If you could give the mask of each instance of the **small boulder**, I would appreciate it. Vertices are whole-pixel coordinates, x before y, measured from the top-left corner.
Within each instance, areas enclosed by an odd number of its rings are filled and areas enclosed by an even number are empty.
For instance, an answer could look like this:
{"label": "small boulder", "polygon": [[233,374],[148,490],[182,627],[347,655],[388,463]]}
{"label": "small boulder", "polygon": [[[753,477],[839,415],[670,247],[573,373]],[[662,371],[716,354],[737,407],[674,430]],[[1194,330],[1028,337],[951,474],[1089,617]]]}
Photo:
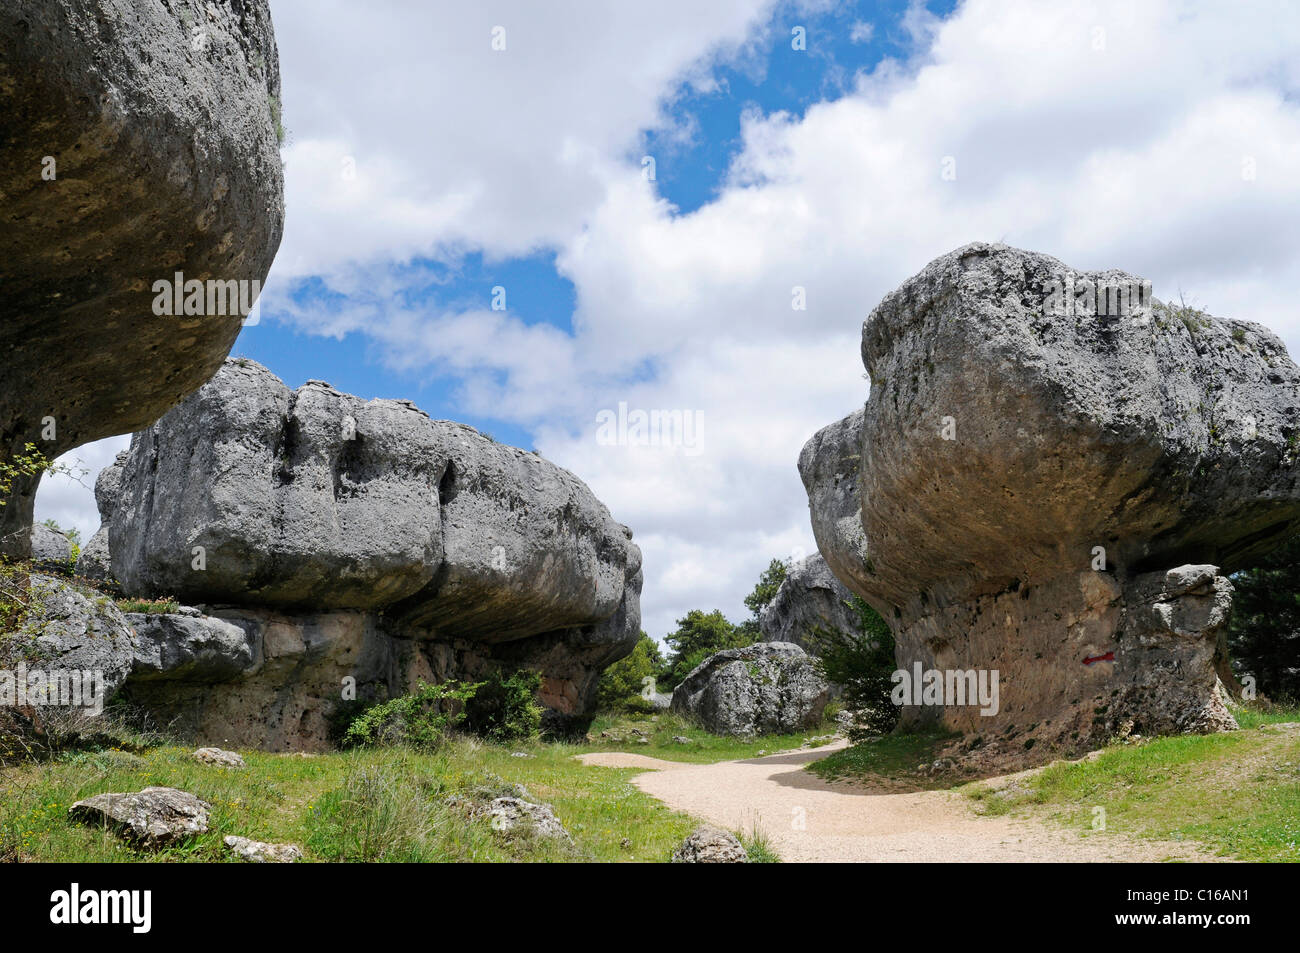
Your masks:
{"label": "small boulder", "polygon": [[244,861],[256,863],[293,863],[301,860],[303,855],[301,849],[291,844],[277,844],[255,841],[244,837],[229,835],[224,838],[224,844]]}
{"label": "small boulder", "polygon": [[498,797],[489,802],[477,811],[478,816],[486,818],[493,829],[500,833],[507,834],[528,832],[543,838],[571,841],[571,837],[549,806],[533,803],[517,797]]}
{"label": "small boulder", "polygon": [[235,768],[242,768],[246,766],[243,758],[237,753],[214,747],[201,747],[193,753],[194,759],[202,763],[217,766]]}
{"label": "small boulder", "polygon": [[39,567],[55,567],[65,569],[69,568],[73,562],[73,542],[65,533],[41,523],[37,523],[32,526],[31,535],[31,557],[34,564]]}
{"label": "small boulder", "polygon": [[710,732],[741,737],[796,732],[819,724],[831,690],[818,674],[813,661],[797,644],[782,642],[764,642],[741,648],[724,650],[711,656],[687,676],[674,692],[672,710],[693,720]]}
{"label": "small boulder", "polygon": [[104,793],[74,803],[69,809],[70,818],[88,823],[108,825],[143,847],[161,847],[176,843],[192,835],[207,832],[211,805],[189,793],[168,787],[149,787],[134,793]]}
{"label": "small boulder", "polygon": [[672,863],[747,863],[749,859],[746,850],[737,837],[731,833],[712,826],[705,825],[699,827],[688,836],[672,856]]}

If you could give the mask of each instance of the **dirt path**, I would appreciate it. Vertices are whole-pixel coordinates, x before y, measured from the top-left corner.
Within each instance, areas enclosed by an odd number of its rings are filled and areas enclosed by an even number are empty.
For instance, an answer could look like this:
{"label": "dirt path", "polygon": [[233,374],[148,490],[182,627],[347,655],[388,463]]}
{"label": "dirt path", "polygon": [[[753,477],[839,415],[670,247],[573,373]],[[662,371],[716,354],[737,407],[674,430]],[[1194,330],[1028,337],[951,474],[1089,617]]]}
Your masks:
{"label": "dirt path", "polygon": [[1187,844],[1124,840],[1114,835],[1088,835],[1049,827],[1039,821],[1004,816],[986,817],[975,814],[964,796],[948,791],[877,795],[851,784],[823,780],[802,767],[844,746],[841,742],[813,750],[788,752],[761,758],[702,765],[671,762],[632,753],[606,752],[578,756],[584,764],[649,769],[633,779],[639,788],[676,809],[735,831],[763,830],[782,859],[788,862],[931,862],[1158,861],[1170,858],[1209,860]]}

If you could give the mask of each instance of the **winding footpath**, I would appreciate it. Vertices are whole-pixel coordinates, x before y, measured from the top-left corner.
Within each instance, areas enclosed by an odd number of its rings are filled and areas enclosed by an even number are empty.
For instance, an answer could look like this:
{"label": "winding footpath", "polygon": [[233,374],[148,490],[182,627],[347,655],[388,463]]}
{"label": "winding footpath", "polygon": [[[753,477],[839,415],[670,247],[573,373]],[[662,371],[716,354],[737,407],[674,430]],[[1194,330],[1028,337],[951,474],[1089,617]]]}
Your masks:
{"label": "winding footpath", "polygon": [[1172,859],[1212,860],[1187,844],[1126,839],[1114,834],[1084,835],[1023,817],[981,816],[973,811],[967,798],[950,790],[880,795],[846,782],[827,782],[803,768],[845,745],[842,741],[821,748],[780,753],[760,758],[705,764],[688,764],[621,752],[592,753],[578,756],[585,765],[647,769],[633,778],[633,783],[668,806],[724,828],[747,833],[756,829],[762,830],[785,862],[1145,862]]}

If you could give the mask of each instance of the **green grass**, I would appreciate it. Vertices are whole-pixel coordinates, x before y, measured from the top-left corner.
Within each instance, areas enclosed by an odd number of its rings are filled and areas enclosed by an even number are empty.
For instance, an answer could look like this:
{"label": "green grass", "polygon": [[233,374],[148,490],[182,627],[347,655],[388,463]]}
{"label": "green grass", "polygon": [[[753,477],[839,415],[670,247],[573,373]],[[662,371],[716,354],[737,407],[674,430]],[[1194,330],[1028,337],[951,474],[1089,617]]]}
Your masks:
{"label": "green grass", "polygon": [[[591,751],[625,751],[665,760],[702,764],[756,757],[761,752],[768,754],[799,748],[807,741],[811,747],[819,747],[830,742],[825,736],[833,734],[838,726],[827,724],[803,732],[783,735],[765,735],[744,739],[712,735],[669,711],[656,715],[602,715],[594,721],[588,733],[592,741],[583,749]],[[641,745],[631,729],[640,729],[649,742]],[[602,738],[601,732],[614,732],[623,738]],[[674,742],[674,736],[688,738],[688,743]]]}
{"label": "green grass", "polygon": [[[113,750],[65,754],[52,761],[11,767],[0,774],[0,859],[78,862],[147,861],[230,861],[221,839],[228,834],[300,845],[307,860],[480,861],[665,861],[696,824],[689,816],[674,812],[628,783],[635,770],[583,766],[573,756],[589,748],[563,744],[489,745],[459,739],[430,755],[395,748],[340,752],[311,757],[244,751],[247,769],[233,770],[194,763],[189,748],[162,747],[134,753]],[[139,851],[109,831],[67,820],[67,809],[74,801],[105,791],[134,791],[152,784],[190,791],[213,805],[209,832],[163,851]],[[521,783],[536,801],[550,804],[573,837],[573,846],[526,837],[507,838],[445,802],[452,795],[484,797]]]}
{"label": "green grass", "polygon": [[984,814],[1043,813],[1057,822],[1093,836],[1095,808],[1105,808],[1105,832],[1142,838],[1201,842],[1220,855],[1244,861],[1300,861],[1300,732],[1260,729],[1261,725],[1300,721],[1300,712],[1292,710],[1265,714],[1254,711],[1237,712],[1242,731],[1204,736],[1189,735],[1154,739],[1135,744],[1116,744],[1091,761],[1055,764],[1003,791],[979,782],[964,789]]}
{"label": "green grass", "polygon": [[828,780],[889,781],[904,781],[910,786],[922,788],[950,787],[955,779],[945,771],[932,775],[917,773],[917,769],[931,764],[935,759],[937,749],[954,736],[947,732],[926,732],[890,734],[843,749],[808,765],[808,770]]}

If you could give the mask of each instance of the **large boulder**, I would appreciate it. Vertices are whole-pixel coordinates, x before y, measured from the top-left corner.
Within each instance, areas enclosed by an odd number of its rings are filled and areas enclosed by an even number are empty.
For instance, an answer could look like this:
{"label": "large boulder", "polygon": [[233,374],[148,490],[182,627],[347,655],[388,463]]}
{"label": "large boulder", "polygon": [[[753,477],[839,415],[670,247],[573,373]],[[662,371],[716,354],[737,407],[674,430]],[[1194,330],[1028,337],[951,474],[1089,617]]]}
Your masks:
{"label": "large boulder", "polygon": [[819,725],[830,694],[829,686],[818,674],[813,660],[796,644],[780,642],[762,642],[742,648],[723,650],[709,657],[688,675],[673,692],[671,710],[688,718],[715,734],[748,737],[760,734],[788,734]]}
{"label": "large boulder", "polygon": [[[590,713],[600,670],[630,652],[640,632],[641,555],[630,534],[576,476],[531,453],[498,443],[463,424],[433,420],[407,401],[358,399],[314,380],[293,392],[260,364],[236,359],[153,426],[134,435],[130,451],[105,483],[101,503],[112,575],[130,596],[171,597],[212,607],[207,612],[243,629],[253,658],[216,690],[179,663],[137,673],[129,687],[132,698],[204,732],[227,720],[239,742],[278,748],[322,745],[343,678],[352,678],[363,698],[405,690],[419,679],[474,678],[494,669],[530,668],[543,674],[541,697],[551,728],[580,729]],[[186,639],[170,631],[159,645]]]}
{"label": "large boulder", "polygon": [[43,672],[93,673],[97,707],[123,685],[132,668],[134,657],[134,633],[128,620],[111,599],[59,577],[31,574],[27,590],[27,610],[20,626],[5,637],[5,669],[20,661]]}
{"label": "large boulder", "polygon": [[[155,309],[155,281],[243,282],[250,295],[265,277],[280,241],[283,217],[283,173],[278,144],[280,78],[268,0],[180,0],[171,4],[130,0],[10,0],[0,6],[0,116],[4,116],[0,165],[0,347],[6,370],[0,388],[0,458],[9,459],[29,442],[50,459],[80,443],[146,426],[214,373],[236,338],[243,318],[204,303],[179,316],[160,316]],[[0,548],[13,555],[26,556],[37,478],[23,478],[0,513]]]}
{"label": "large boulder", "polygon": [[[892,623],[901,670],[998,671],[1002,698],[994,715],[969,705],[910,705],[905,722],[939,719],[952,728],[998,735],[1036,753],[1097,745],[1116,732],[1230,725],[1215,688],[1214,666],[1230,587],[1222,577],[1276,545],[1300,525],[1300,374],[1277,337],[1260,325],[1160,303],[1141,278],[1119,271],[1075,272],[1054,258],[1002,246],[975,243],[939,258],[883,300],[863,324],[862,355],[873,384],[866,408],[814,436],[799,458],[819,546],[837,575]],[[848,518],[855,502],[860,508],[861,536]],[[1201,581],[1189,588],[1176,581],[1189,573]],[[843,493],[845,484],[857,486],[856,501]]]}
{"label": "large boulder", "polygon": [[120,476],[127,457],[126,451],[118,453],[113,463],[102,468],[96,480],[94,493],[101,524],[98,529],[81,549],[75,564],[75,574],[110,588],[115,586],[110,563],[108,535],[109,526],[120,490]]}
{"label": "large boulder", "polygon": [[769,642],[791,642],[811,652],[809,637],[816,629],[854,633],[860,628],[859,616],[849,603],[854,594],[831,572],[824,557],[815,554],[790,566],[782,583],[772,600],[762,610],[759,617],[761,640]]}

